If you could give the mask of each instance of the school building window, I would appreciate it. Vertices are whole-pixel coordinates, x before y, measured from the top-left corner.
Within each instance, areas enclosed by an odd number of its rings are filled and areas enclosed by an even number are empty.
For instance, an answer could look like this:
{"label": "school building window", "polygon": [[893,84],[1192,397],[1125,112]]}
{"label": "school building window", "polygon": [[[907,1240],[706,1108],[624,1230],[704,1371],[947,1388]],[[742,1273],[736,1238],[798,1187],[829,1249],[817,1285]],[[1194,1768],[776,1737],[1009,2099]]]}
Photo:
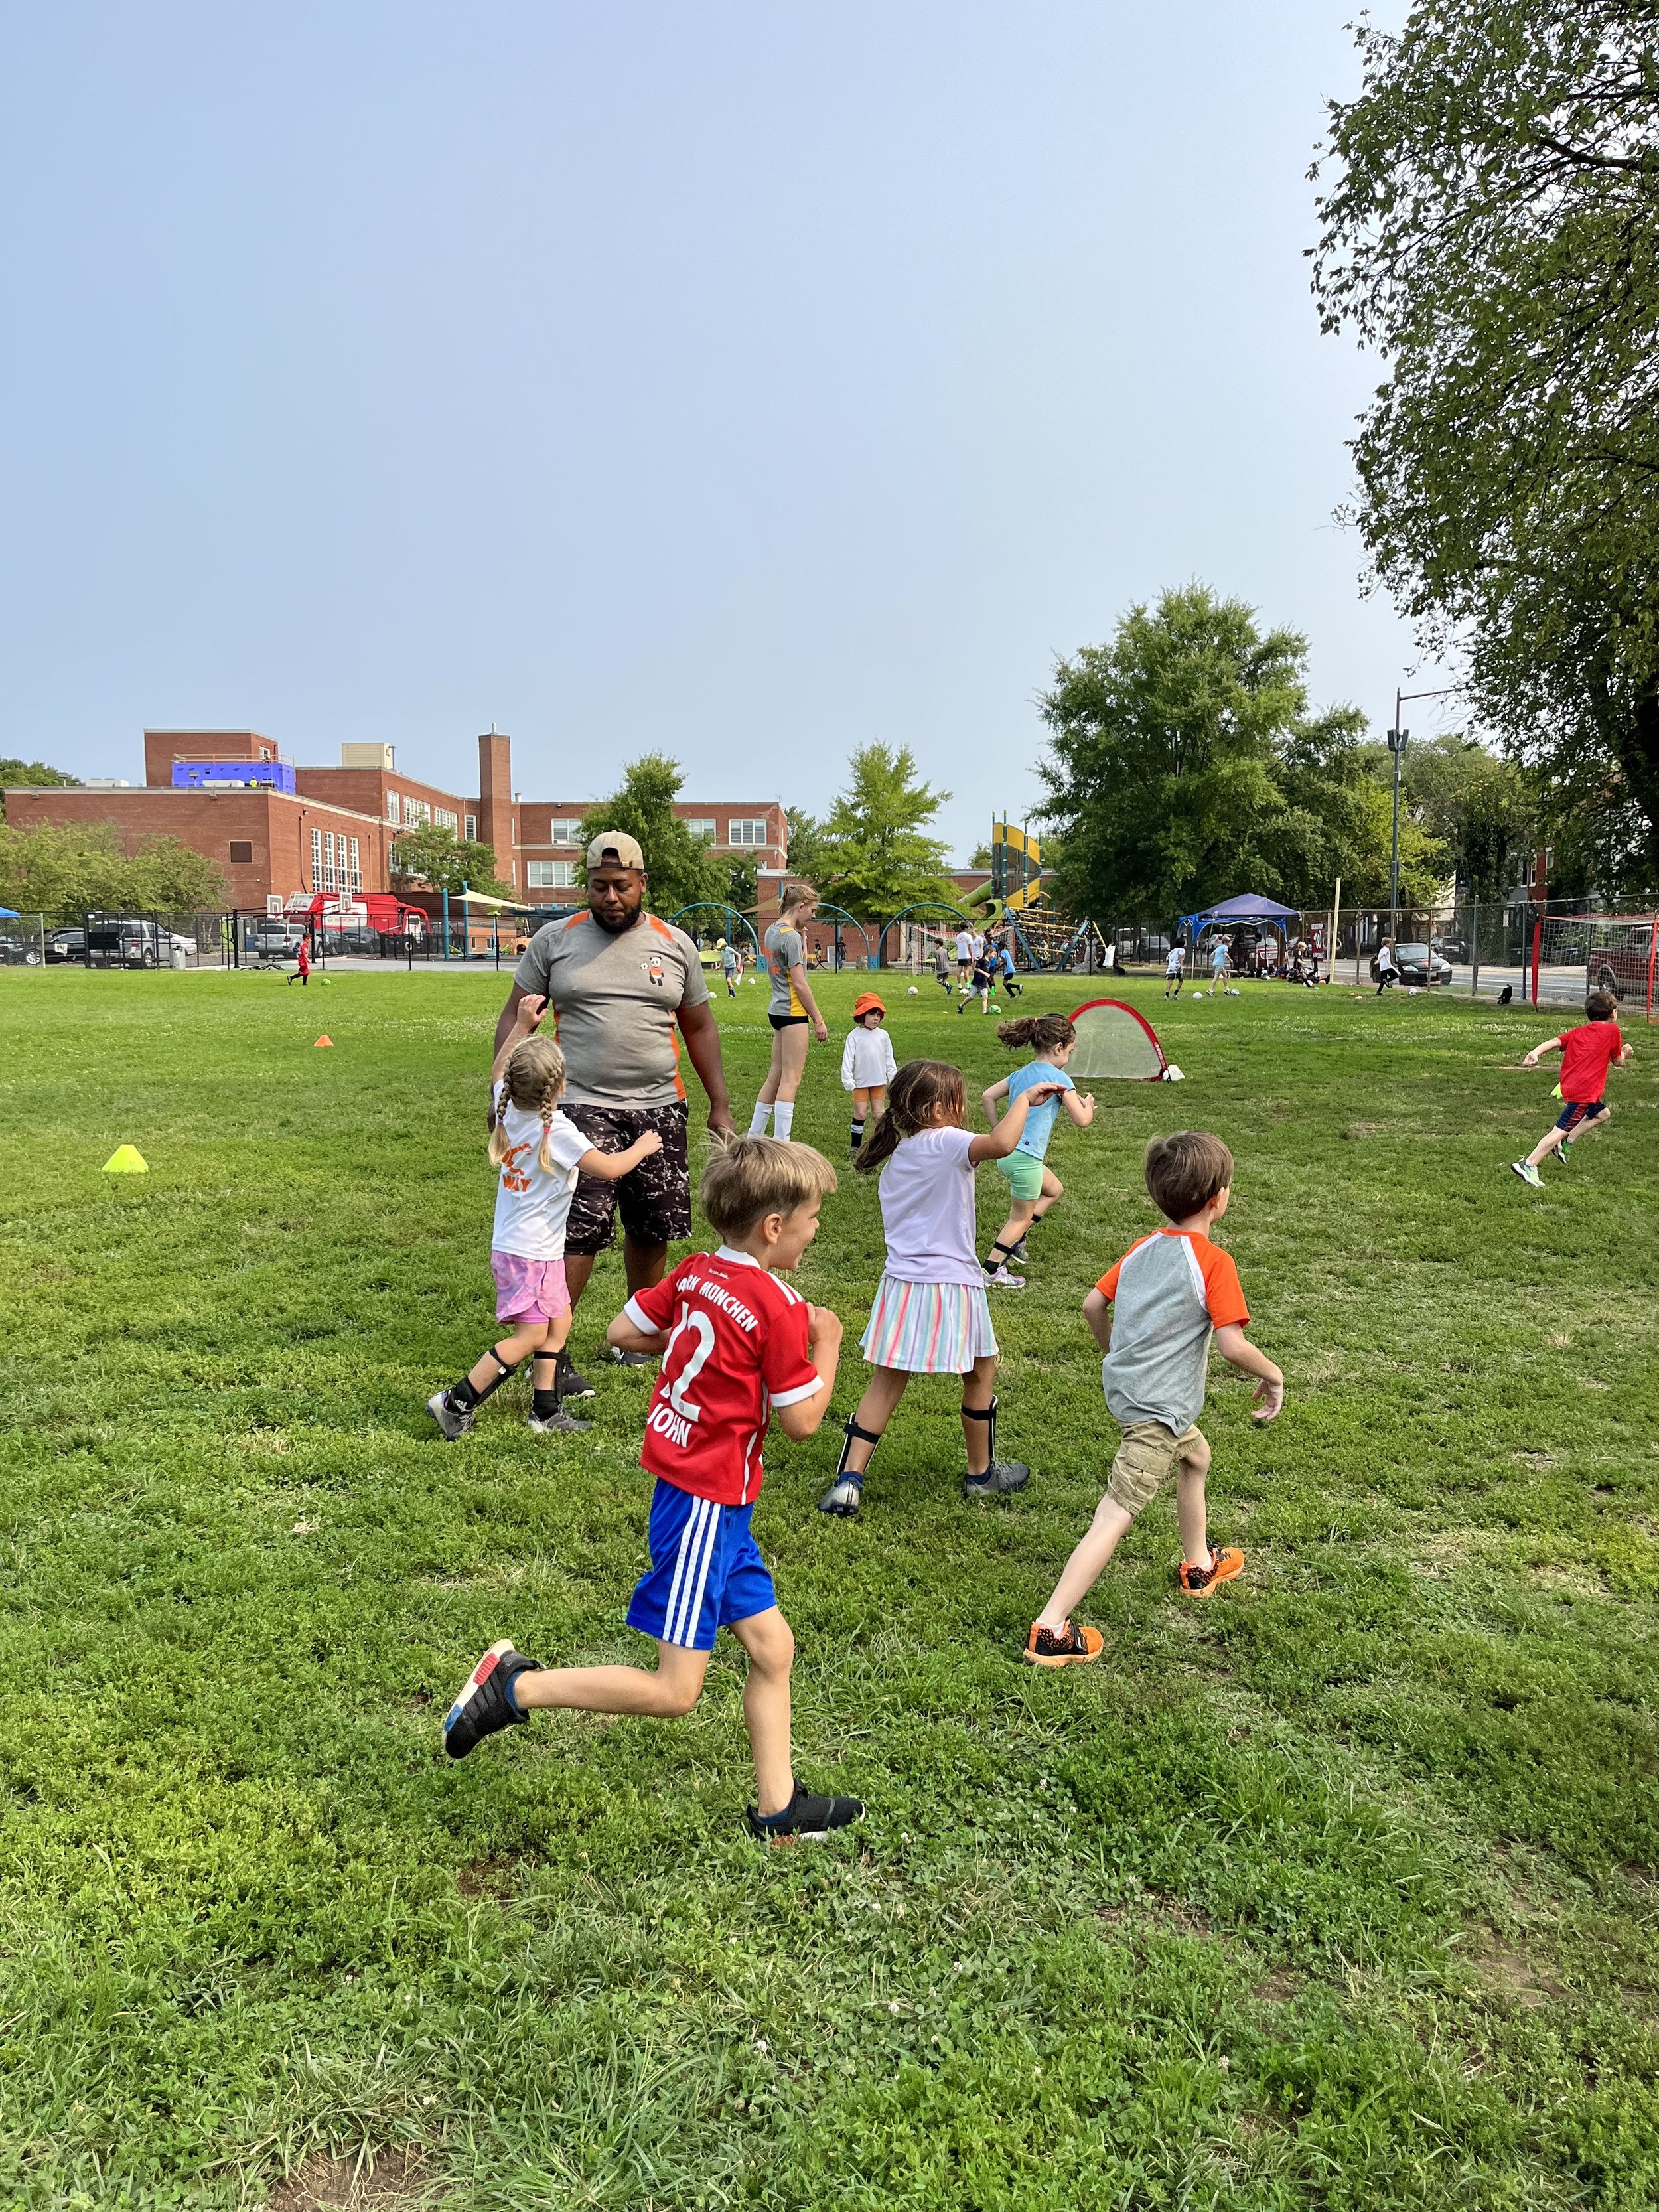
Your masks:
{"label": "school building window", "polygon": [[457,815],[452,811],[434,806],[432,811],[432,818],[434,825],[447,829],[453,833],[459,826]]}
{"label": "school building window", "polygon": [[718,835],[718,823],[715,819],[706,817],[686,817],[685,827],[693,836],[704,839],[712,843],[716,841]]}
{"label": "school building window", "polygon": [[468,842],[476,842],[477,838],[477,817],[476,814],[468,813],[464,816],[464,837]]}
{"label": "school building window", "polygon": [[733,818],[729,822],[728,843],[734,848],[761,848],[769,844],[768,826],[764,817]]}
{"label": "school building window", "polygon": [[579,873],[576,863],[563,860],[550,861],[526,861],[526,887],[532,889],[573,889],[578,885]]}
{"label": "school building window", "polygon": [[386,818],[389,823],[394,826],[401,826],[402,816],[399,793],[392,790],[386,795]]}
{"label": "school building window", "polygon": [[430,820],[431,811],[427,802],[406,796],[404,802],[405,826],[416,827],[426,823]]}
{"label": "school building window", "polygon": [[232,864],[251,864],[253,857],[253,849],[252,841],[233,840],[229,843],[229,858]]}
{"label": "school building window", "polygon": [[577,845],[580,842],[580,818],[558,818],[550,822],[547,842],[553,845]]}
{"label": "school building window", "polygon": [[362,890],[360,840],[353,836],[314,829],[311,831],[313,891],[356,894]]}

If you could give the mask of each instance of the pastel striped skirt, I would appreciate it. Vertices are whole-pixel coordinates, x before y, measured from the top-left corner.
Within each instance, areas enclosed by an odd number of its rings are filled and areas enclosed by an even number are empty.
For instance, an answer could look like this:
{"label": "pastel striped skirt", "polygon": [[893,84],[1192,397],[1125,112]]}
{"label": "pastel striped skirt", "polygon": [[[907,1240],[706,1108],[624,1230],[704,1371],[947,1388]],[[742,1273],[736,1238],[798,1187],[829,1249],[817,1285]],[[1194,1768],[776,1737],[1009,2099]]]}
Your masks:
{"label": "pastel striped skirt", "polygon": [[966,1373],[979,1358],[995,1355],[998,1350],[983,1285],[918,1282],[883,1275],[861,1342],[867,1364],[911,1373]]}

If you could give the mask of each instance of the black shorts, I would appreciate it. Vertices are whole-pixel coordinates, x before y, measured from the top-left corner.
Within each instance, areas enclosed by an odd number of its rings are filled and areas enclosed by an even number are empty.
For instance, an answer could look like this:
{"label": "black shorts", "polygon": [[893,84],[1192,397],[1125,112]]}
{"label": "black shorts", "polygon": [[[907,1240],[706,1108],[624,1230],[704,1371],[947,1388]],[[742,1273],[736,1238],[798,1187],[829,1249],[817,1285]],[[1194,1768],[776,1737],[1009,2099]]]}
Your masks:
{"label": "black shorts", "polygon": [[1565,1102],[1555,1127],[1570,1133],[1583,1122],[1592,1121],[1604,1115],[1609,1110],[1603,1098],[1592,1103]]}
{"label": "black shorts", "polygon": [[567,1103],[562,1110],[598,1151],[614,1153],[626,1150],[649,1129],[660,1134],[663,1147],[615,1182],[579,1175],[567,1225],[565,1254],[571,1257],[591,1257],[608,1248],[613,1240],[618,1206],[625,1234],[637,1245],[657,1245],[690,1237],[691,1229],[688,1145],[689,1108],[684,1102],[659,1108],[631,1109]]}
{"label": "black shorts", "polygon": [[805,1015],[769,1013],[769,1020],[775,1031],[781,1031],[791,1026],[807,1023],[810,1018]]}

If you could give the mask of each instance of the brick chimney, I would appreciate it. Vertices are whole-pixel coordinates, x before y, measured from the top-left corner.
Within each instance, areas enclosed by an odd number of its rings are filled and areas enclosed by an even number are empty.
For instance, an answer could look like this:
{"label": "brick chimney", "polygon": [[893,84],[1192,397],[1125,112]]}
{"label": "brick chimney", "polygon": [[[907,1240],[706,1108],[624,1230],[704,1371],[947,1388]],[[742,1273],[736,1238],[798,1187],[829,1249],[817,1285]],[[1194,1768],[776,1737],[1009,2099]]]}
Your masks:
{"label": "brick chimney", "polygon": [[493,730],[479,736],[479,840],[494,848],[497,877],[518,890],[512,783],[511,738]]}

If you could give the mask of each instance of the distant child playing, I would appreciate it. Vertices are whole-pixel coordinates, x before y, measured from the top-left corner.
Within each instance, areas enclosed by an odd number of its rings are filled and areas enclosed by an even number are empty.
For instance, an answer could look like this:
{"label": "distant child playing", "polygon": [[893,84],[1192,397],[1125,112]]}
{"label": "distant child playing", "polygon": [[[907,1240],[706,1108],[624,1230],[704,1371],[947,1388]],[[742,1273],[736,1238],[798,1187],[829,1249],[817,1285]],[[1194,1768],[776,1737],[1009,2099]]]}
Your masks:
{"label": "distant child playing", "polygon": [[1178,998],[1183,979],[1184,946],[1171,945],[1166,958],[1166,983],[1164,995],[1166,1000],[1172,997]]}
{"label": "distant child playing", "polygon": [[951,992],[952,985],[950,943],[942,936],[934,953],[933,970],[936,981],[948,996]]}
{"label": "distant child playing", "polygon": [[1063,1185],[1046,1164],[1046,1152],[1060,1104],[1078,1127],[1088,1128],[1093,1118],[1094,1099],[1077,1093],[1064,1068],[1076,1046],[1076,1030],[1069,1018],[1054,1012],[1001,1024],[997,1036],[1010,1049],[1030,1046],[1035,1056],[1027,1064],[983,1092],[982,1101],[988,1121],[995,1127],[1005,1100],[1010,1103],[1034,1086],[1048,1085],[1054,1093],[1030,1111],[1016,1149],[995,1163],[1010,1188],[1009,1215],[984,1264],[987,1285],[1018,1290],[1024,1287],[1024,1277],[1011,1273],[1010,1263],[1026,1260],[1025,1233],[1063,1195]]}
{"label": "distant child playing", "polygon": [[832,1312],[809,1304],[778,1278],[794,1269],[816,1234],[822,1197],[836,1186],[830,1164],[808,1146],[754,1136],[735,1139],[711,1159],[702,1181],[702,1211],[723,1241],[714,1254],[693,1254],[672,1266],[659,1283],[635,1293],[608,1330],[611,1345],[664,1356],[646,1425],[641,1464],[657,1478],[649,1520],[650,1569],[635,1588],[627,1620],[659,1644],[656,1669],[612,1665],[545,1669],[504,1641],[491,1645],[460,1692],[444,1724],[449,1756],[464,1758],[481,1739],[549,1706],[665,1718],[689,1714],[699,1698],[719,1628],[730,1627],[749,1657],[743,1708],[757,1778],[757,1803],[748,1811],[749,1828],[760,1838],[822,1837],[862,1817],[860,1801],[808,1792],[793,1775],[791,1745],[792,1635],[749,1523],[763,1478],[760,1443],[774,1412],[786,1434],[802,1440],[817,1431],[833,1391],[842,1328]]}
{"label": "distant child playing", "polygon": [[302,938],[297,949],[295,970],[286,981],[290,985],[297,980],[303,987],[308,987],[308,980],[312,964],[308,947],[306,942]]}
{"label": "distant child playing", "polygon": [[483,1355],[467,1376],[428,1401],[428,1409],[447,1439],[454,1443],[473,1429],[477,1407],[512,1376],[526,1356],[532,1360],[532,1432],[577,1432],[591,1425],[564,1413],[562,1399],[571,1306],[564,1266],[565,1230],[579,1172],[607,1182],[619,1179],[661,1147],[661,1136],[652,1129],[622,1152],[599,1152],[557,1107],[565,1083],[565,1060],[556,1042],[532,1034],[545,1012],[546,1000],[530,996],[520,1001],[514,1027],[497,1054],[491,1077],[495,1121],[489,1142],[489,1159],[501,1171],[492,1236],[491,1266],[497,1288],[497,1318],[512,1325],[512,1334]]}
{"label": "distant child playing", "polygon": [[895,1054],[884,1026],[885,1006],[874,993],[864,993],[854,1001],[854,1025],[845,1042],[842,1068],[842,1087],[852,1093],[851,1149],[855,1154],[864,1142],[867,1114],[880,1115],[885,1105],[887,1088],[896,1071]]}
{"label": "distant child playing", "polygon": [[889,1103],[854,1163],[859,1173],[882,1170],[879,1193],[887,1249],[886,1262],[861,1345],[873,1376],[845,1430],[846,1438],[835,1481],[818,1507],[824,1513],[851,1518],[860,1508],[866,1470],[913,1374],[955,1374],[963,1376],[962,1419],[968,1456],[963,1496],[985,1498],[1022,1489],[1030,1478],[1028,1466],[995,1458],[996,1347],[976,1246],[974,1170],[981,1160],[1003,1158],[1015,1149],[1030,1112],[1053,1094],[1041,1083],[1024,1091],[991,1134],[970,1135],[965,1127],[965,1091],[961,1071],[940,1061],[913,1060],[897,1069]]}
{"label": "distant child playing", "polygon": [[741,969],[741,957],[736,946],[729,941],[724,945],[721,953],[721,966],[728,998],[735,998]]}
{"label": "distant child playing", "polygon": [[1634,1048],[1623,1040],[1616,1018],[1616,1002],[1610,992],[1594,990],[1585,1000],[1586,1024],[1565,1031],[1535,1047],[1523,1057],[1522,1066],[1535,1068],[1541,1054],[1559,1049],[1563,1054],[1559,1088],[1564,1104],[1554,1127],[1541,1139],[1524,1160],[1511,1163],[1513,1171],[1533,1188],[1543,1187],[1538,1166],[1553,1151],[1565,1165],[1576,1138],[1605,1125],[1612,1111],[1602,1097],[1610,1067],[1629,1064]]}
{"label": "distant child playing", "polygon": [[972,999],[977,997],[980,1002],[981,1013],[988,1012],[990,995],[996,968],[995,956],[984,939],[981,937],[976,942],[968,992],[957,1006],[958,1015],[963,1013]]}
{"label": "distant child playing", "polygon": [[1196,1423],[1204,1402],[1211,1338],[1231,1364],[1260,1379],[1252,1409],[1260,1422],[1275,1419],[1283,1403],[1281,1370],[1249,1342],[1244,1331],[1249,1317],[1233,1261],[1209,1237],[1228,1209],[1234,1169],[1229,1148],[1208,1133],[1182,1132],[1149,1144],[1145,1164],[1147,1190],[1172,1225],[1141,1239],[1085,1298],[1084,1315],[1104,1355],[1103,1377],[1107,1404],[1124,1434],[1090,1530],[1073,1552],[1047,1606],[1032,1626],[1023,1654],[1032,1663],[1052,1668],[1097,1659],[1104,1640],[1097,1629],[1076,1626],[1072,1613],[1099,1577],[1136,1517],[1173,1471],[1182,1554],[1177,1585],[1188,1595],[1205,1598],[1243,1568],[1243,1552],[1209,1545],[1205,1481],[1212,1453]]}

